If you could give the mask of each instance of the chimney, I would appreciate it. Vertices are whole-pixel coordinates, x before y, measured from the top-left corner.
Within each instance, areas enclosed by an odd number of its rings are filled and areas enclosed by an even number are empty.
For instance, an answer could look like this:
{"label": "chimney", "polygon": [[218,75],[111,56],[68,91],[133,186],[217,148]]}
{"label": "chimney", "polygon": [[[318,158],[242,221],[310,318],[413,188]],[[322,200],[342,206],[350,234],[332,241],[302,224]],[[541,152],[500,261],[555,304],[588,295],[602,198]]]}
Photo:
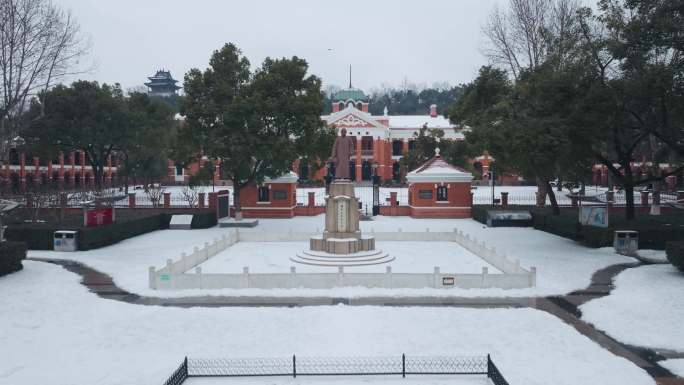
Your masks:
{"label": "chimney", "polygon": [[430,114],[429,112],[430,117],[437,117],[437,106],[436,104],[432,104],[431,106],[430,104]]}

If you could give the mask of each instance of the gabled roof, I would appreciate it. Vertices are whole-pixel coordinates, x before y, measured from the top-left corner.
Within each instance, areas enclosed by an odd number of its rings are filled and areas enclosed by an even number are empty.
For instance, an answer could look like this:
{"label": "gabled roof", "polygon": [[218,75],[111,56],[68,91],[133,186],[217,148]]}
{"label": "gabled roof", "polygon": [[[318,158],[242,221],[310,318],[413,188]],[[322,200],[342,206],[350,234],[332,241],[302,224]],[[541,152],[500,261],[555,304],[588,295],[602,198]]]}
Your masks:
{"label": "gabled roof", "polygon": [[461,168],[452,165],[445,161],[439,154],[439,149],[436,149],[436,155],[421,166],[407,174],[406,178],[409,183],[422,182],[470,182],[473,178],[472,174]]}
{"label": "gabled roof", "polygon": [[449,120],[443,116],[439,115],[435,117],[431,117],[430,115],[389,115],[389,124],[390,128],[420,128],[427,124],[428,128],[435,128],[448,129],[456,127]]}
{"label": "gabled roof", "polygon": [[341,127],[373,127],[383,129],[387,129],[387,127],[376,120],[371,114],[362,111],[352,106],[348,106],[344,109],[327,116],[323,116],[322,119],[325,120],[328,125],[335,125]]}

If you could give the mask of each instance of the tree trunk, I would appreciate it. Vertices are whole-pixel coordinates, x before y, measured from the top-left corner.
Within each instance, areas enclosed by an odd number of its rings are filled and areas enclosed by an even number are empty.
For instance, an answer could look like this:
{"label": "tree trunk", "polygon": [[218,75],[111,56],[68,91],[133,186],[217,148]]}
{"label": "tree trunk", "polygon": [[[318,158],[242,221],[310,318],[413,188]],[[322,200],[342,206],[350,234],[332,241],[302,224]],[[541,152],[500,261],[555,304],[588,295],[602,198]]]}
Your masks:
{"label": "tree trunk", "polygon": [[553,214],[556,215],[560,215],[560,211],[556,198],[554,191],[550,184],[550,181],[546,180],[545,182],[544,180],[546,192],[548,194],[552,208]]}
{"label": "tree trunk", "polygon": [[240,196],[240,186],[237,180],[238,179],[232,179],[233,183],[233,188],[235,217],[236,221],[241,219]]}
{"label": "tree trunk", "polygon": [[625,195],[625,204],[626,202],[625,211],[625,215],[626,219],[631,220],[635,218],[634,195],[634,186],[630,179],[630,181],[625,183],[624,187]]}

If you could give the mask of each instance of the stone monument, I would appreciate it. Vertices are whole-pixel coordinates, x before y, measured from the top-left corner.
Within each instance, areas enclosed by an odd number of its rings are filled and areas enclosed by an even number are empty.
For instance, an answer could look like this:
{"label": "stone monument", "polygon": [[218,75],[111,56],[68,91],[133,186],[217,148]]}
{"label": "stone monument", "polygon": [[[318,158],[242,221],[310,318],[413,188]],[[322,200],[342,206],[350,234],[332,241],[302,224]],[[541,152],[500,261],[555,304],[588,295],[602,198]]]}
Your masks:
{"label": "stone monument", "polygon": [[326,198],[325,229],[323,233],[312,236],[310,240],[310,250],[306,250],[290,260],[299,263],[322,266],[361,266],[387,263],[395,259],[387,254],[375,249],[375,237],[362,234],[359,227],[360,216],[358,200],[355,196],[353,183],[349,179],[349,159],[353,152],[353,142],[346,134],[346,129],[341,129],[341,136],[336,139],[332,153],[332,159],[335,164],[335,177],[329,188],[329,192]]}

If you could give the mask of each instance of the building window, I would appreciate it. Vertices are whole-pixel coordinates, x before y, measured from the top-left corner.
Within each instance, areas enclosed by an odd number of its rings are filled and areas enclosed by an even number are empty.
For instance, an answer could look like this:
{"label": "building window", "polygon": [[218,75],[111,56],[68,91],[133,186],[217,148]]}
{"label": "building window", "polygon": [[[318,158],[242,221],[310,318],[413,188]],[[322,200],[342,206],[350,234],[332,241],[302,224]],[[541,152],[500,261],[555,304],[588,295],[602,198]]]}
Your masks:
{"label": "building window", "polygon": [[276,200],[287,200],[287,191],[285,190],[274,190],[273,193],[273,199]]}
{"label": "building window", "polygon": [[258,187],[258,202],[268,202],[270,201],[269,196],[269,188],[266,186],[262,186]]}
{"label": "building window", "polygon": [[419,199],[424,200],[432,200],[433,198],[433,190],[419,190],[418,195],[419,195]]}
{"label": "building window", "polygon": [[408,144],[408,148],[410,152],[411,151],[415,149],[416,145],[416,141],[414,140],[409,140]]}
{"label": "building window", "polygon": [[448,201],[448,190],[447,186],[438,186],[437,189],[437,201]]}
{"label": "building window", "polygon": [[182,165],[177,165],[175,166],[176,172],[176,176],[182,176],[184,171],[184,169]]}
{"label": "building window", "polygon": [[401,156],[403,152],[403,141],[401,140],[393,140],[392,143],[392,155],[395,156]]}

